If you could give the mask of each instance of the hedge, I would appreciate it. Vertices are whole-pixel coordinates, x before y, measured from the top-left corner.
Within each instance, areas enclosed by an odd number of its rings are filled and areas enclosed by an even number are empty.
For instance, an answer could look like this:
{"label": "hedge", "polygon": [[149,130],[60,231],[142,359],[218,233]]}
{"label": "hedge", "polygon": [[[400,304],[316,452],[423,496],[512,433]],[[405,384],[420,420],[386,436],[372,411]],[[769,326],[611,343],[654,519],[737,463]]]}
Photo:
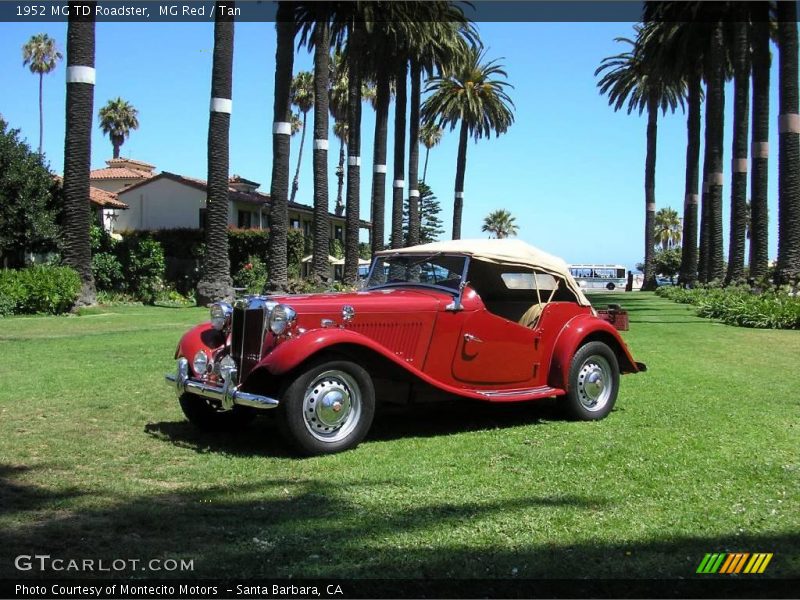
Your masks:
{"label": "hedge", "polygon": [[80,277],[74,269],[67,267],[41,265],[18,270],[0,270],[0,315],[41,313],[50,314],[59,314],[69,311],[74,305],[78,297],[81,286]]}

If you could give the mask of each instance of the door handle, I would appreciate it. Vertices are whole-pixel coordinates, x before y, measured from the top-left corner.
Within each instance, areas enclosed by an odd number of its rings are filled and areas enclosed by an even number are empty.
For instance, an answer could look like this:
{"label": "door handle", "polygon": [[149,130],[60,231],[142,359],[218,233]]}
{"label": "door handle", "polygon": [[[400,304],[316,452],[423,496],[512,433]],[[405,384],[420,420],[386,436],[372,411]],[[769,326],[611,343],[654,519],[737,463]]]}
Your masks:
{"label": "door handle", "polygon": [[464,336],[465,341],[470,342],[475,342],[482,343],[482,340],[476,336],[470,333],[465,333]]}

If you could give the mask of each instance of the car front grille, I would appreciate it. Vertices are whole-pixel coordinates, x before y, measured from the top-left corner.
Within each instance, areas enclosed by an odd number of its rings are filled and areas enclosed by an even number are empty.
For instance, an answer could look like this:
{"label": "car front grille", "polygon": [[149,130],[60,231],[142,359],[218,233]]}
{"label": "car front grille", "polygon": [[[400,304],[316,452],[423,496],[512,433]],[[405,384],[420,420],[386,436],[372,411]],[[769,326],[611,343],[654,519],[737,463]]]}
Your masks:
{"label": "car front grille", "polygon": [[239,380],[242,381],[259,361],[261,356],[270,313],[275,303],[268,300],[264,297],[256,296],[239,300],[235,303],[231,323],[231,355],[239,368]]}

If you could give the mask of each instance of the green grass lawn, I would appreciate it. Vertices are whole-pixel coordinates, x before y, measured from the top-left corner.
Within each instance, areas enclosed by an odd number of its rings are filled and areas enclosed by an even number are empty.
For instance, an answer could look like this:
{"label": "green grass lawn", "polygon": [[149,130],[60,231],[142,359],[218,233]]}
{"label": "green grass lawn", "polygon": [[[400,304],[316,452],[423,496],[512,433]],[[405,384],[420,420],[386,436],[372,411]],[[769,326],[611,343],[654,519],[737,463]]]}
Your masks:
{"label": "green grass lawn", "polygon": [[371,435],[356,450],[333,456],[298,459],[286,453],[270,418],[261,419],[243,434],[202,434],[187,424],[162,374],[174,369],[173,352],[181,332],[207,316],[205,310],[132,306],[92,310],[82,316],[7,318],[0,323],[0,577],[20,577],[13,565],[15,555],[37,553],[68,558],[194,558],[194,577],[691,577],[705,553],[719,551],[775,552],[765,576],[800,577],[800,332],[733,328],[693,316],[693,309],[645,293],[592,295],[597,306],[620,301],[630,312],[632,329],[624,334],[636,359],[648,363],[648,373],[624,377],[615,412],[599,423],[561,421],[553,401],[502,407],[459,402],[379,413]]}

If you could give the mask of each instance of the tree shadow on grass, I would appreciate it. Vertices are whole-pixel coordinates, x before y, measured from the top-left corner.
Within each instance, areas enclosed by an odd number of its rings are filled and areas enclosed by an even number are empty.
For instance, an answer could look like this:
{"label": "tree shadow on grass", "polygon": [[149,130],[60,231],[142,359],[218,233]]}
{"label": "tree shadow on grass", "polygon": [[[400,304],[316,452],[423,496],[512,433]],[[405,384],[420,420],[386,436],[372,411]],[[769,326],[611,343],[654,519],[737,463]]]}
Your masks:
{"label": "tree shadow on grass", "polygon": [[0,463],[0,517],[8,516],[17,513],[27,511],[34,511],[44,506],[80,495],[80,491],[74,489],[58,492],[53,492],[14,480],[33,469],[27,466],[6,464]]}
{"label": "tree shadow on grass", "polygon": [[[525,497],[505,498],[489,495],[482,501],[444,501],[428,498],[410,485],[400,473],[388,481],[363,480],[353,468],[335,483],[310,475],[294,480],[263,478],[235,486],[224,485],[118,498],[108,506],[47,515],[20,521],[0,530],[0,543],[9,556],[37,553],[56,557],[131,558],[193,559],[193,572],[117,572],[115,578],[143,577],[242,578],[274,577],[313,578],[500,578],[513,587],[533,578],[598,579],[629,578],[697,578],[696,569],[707,552],[775,552],[766,577],[799,577],[800,536],[797,532],[773,534],[681,535],[647,532],[629,542],[607,530],[601,540],[569,535],[569,528],[619,508],[602,498],[537,494],[535,481]],[[22,572],[14,570],[12,561],[1,561],[0,577],[104,577],[104,573]],[[471,589],[453,588],[453,592],[439,591],[438,597],[480,595],[480,581]],[[663,584],[646,595],[662,597],[681,596]],[[769,596],[773,590],[760,576],[754,597]],[[393,597],[420,595],[420,589],[413,592],[394,589]],[[634,584],[635,593],[614,588],[616,596],[643,595]],[[412,502],[397,501],[404,491],[414,494]],[[553,535],[539,535],[550,527]]]}
{"label": "tree shadow on grass", "polygon": [[[491,403],[458,399],[427,404],[402,406],[394,405],[383,405],[378,408],[374,421],[364,443],[420,437],[425,438],[538,424],[563,418],[554,399],[515,403]],[[179,447],[193,450],[199,453],[218,452],[239,456],[295,457],[279,431],[274,414],[267,412],[243,430],[232,432],[203,432],[187,421],[164,421],[145,425],[144,431],[151,436]]]}

